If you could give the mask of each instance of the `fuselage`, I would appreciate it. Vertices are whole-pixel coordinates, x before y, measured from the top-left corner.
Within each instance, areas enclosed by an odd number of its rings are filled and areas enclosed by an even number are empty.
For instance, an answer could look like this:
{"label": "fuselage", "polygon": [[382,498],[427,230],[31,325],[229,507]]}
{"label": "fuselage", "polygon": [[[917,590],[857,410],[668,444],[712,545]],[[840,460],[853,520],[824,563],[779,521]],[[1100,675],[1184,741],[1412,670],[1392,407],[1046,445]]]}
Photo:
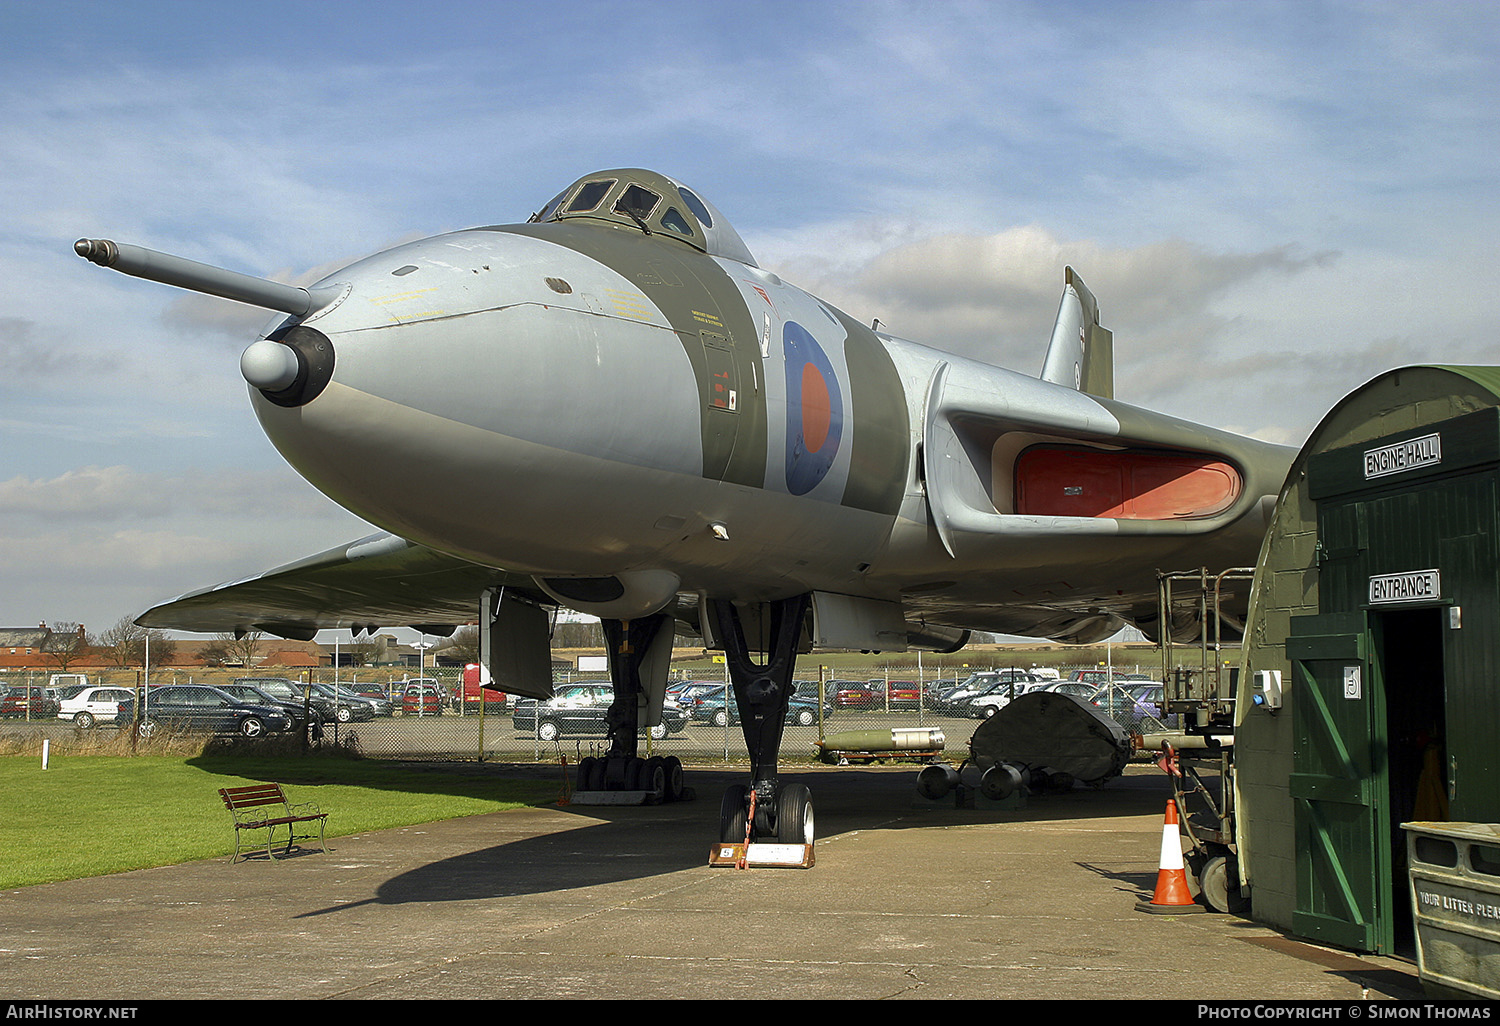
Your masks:
{"label": "fuselage", "polygon": [[[485,565],[535,576],[568,596],[567,580],[580,580],[577,605],[587,607],[589,582],[610,578],[648,582],[625,616],[678,592],[760,601],[809,591],[882,598],[943,624],[1013,630],[1013,621],[984,613],[1005,601],[1059,602],[1097,591],[1102,609],[1124,616],[1155,594],[1155,567],[1252,561],[1264,529],[1261,498],[1278,490],[1288,451],[1180,422],[875,332],[748,260],[710,253],[654,220],[569,218],[456,232],[395,247],[346,267],[318,284],[341,298],[311,316],[279,322],[268,337],[311,328],[332,347],[325,382],[291,400],[251,387],[256,413],[275,447],[315,486],[361,517],[407,539]],[[1206,453],[1234,468],[1234,493],[1214,508],[1140,519],[1027,512],[1015,500],[1015,459],[1026,447],[1049,444],[1111,452],[1122,449]],[[938,500],[934,476],[958,482]]]}

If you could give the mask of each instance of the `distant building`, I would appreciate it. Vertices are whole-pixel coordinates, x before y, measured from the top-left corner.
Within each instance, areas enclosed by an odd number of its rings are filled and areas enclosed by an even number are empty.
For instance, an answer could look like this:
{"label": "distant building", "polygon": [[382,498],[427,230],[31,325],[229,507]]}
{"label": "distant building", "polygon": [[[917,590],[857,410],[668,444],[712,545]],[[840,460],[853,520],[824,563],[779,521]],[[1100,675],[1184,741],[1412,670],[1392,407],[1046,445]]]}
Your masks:
{"label": "distant building", "polygon": [[78,625],[76,638],[55,633],[44,621],[38,627],[18,628],[0,628],[0,669],[31,669],[54,668],[59,664],[54,654],[66,644],[73,643],[78,656],[75,662],[89,662],[89,656],[85,630]]}

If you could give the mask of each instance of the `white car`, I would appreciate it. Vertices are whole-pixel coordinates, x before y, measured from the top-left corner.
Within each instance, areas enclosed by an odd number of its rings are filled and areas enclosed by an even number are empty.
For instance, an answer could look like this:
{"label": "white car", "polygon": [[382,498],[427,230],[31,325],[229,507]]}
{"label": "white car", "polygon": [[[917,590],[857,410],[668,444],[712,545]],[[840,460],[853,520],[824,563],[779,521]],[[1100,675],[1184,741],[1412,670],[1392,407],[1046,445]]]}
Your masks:
{"label": "white car", "polygon": [[59,719],[72,722],[84,729],[92,728],[96,723],[115,722],[120,702],[133,699],[134,695],[131,690],[119,687],[95,686],[85,688],[73,697],[61,701],[60,710],[57,715]]}
{"label": "white car", "polygon": [[1016,682],[1012,689],[1003,688],[973,699],[967,703],[968,713],[971,717],[985,719],[992,717],[1009,703],[1012,698],[1033,691],[1045,689],[1047,681]]}

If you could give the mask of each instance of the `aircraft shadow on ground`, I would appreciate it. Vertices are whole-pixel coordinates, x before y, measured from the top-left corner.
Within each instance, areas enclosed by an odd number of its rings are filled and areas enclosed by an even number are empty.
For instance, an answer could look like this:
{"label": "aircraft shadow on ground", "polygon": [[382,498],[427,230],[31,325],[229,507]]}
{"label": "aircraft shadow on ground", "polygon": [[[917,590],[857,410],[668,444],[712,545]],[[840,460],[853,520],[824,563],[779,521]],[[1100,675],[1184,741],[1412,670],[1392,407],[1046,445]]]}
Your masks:
{"label": "aircraft shadow on ground", "polygon": [[[546,804],[547,809],[589,820],[574,829],[558,829],[434,861],[399,874],[382,883],[371,898],[302,913],[300,917],[321,916],[364,905],[476,900],[558,892],[664,875],[707,865],[709,849],[717,840],[719,796],[727,785],[744,781],[742,772],[689,770],[688,778],[697,795],[694,801],[650,806],[605,807]],[[783,780],[800,779],[812,788],[817,805],[820,838],[869,829],[909,829],[958,823],[982,824],[1109,816],[1138,816],[1154,807],[1166,790],[1162,778],[1121,777],[1100,789],[1078,788],[1066,794],[1033,797],[1020,809],[954,808],[952,801],[929,802],[915,794],[916,767],[910,775],[868,770],[823,771],[799,777],[794,769],[783,773]],[[414,772],[410,790],[443,790],[443,777]],[[1148,879],[1128,881],[1148,888]]]}

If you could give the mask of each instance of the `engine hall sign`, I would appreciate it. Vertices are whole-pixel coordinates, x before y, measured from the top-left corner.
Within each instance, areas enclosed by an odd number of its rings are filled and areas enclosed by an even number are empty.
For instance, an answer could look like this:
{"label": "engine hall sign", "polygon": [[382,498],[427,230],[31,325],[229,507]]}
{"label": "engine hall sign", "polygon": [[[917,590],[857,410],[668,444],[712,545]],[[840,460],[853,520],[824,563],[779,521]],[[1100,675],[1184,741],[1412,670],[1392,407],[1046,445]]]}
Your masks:
{"label": "engine hall sign", "polygon": [[1434,433],[1428,435],[1365,451],[1363,460],[1365,480],[1370,480],[1441,463],[1441,434]]}
{"label": "engine hall sign", "polygon": [[1440,571],[1436,569],[1425,570],[1369,577],[1369,603],[1373,605],[1435,600],[1441,597]]}

